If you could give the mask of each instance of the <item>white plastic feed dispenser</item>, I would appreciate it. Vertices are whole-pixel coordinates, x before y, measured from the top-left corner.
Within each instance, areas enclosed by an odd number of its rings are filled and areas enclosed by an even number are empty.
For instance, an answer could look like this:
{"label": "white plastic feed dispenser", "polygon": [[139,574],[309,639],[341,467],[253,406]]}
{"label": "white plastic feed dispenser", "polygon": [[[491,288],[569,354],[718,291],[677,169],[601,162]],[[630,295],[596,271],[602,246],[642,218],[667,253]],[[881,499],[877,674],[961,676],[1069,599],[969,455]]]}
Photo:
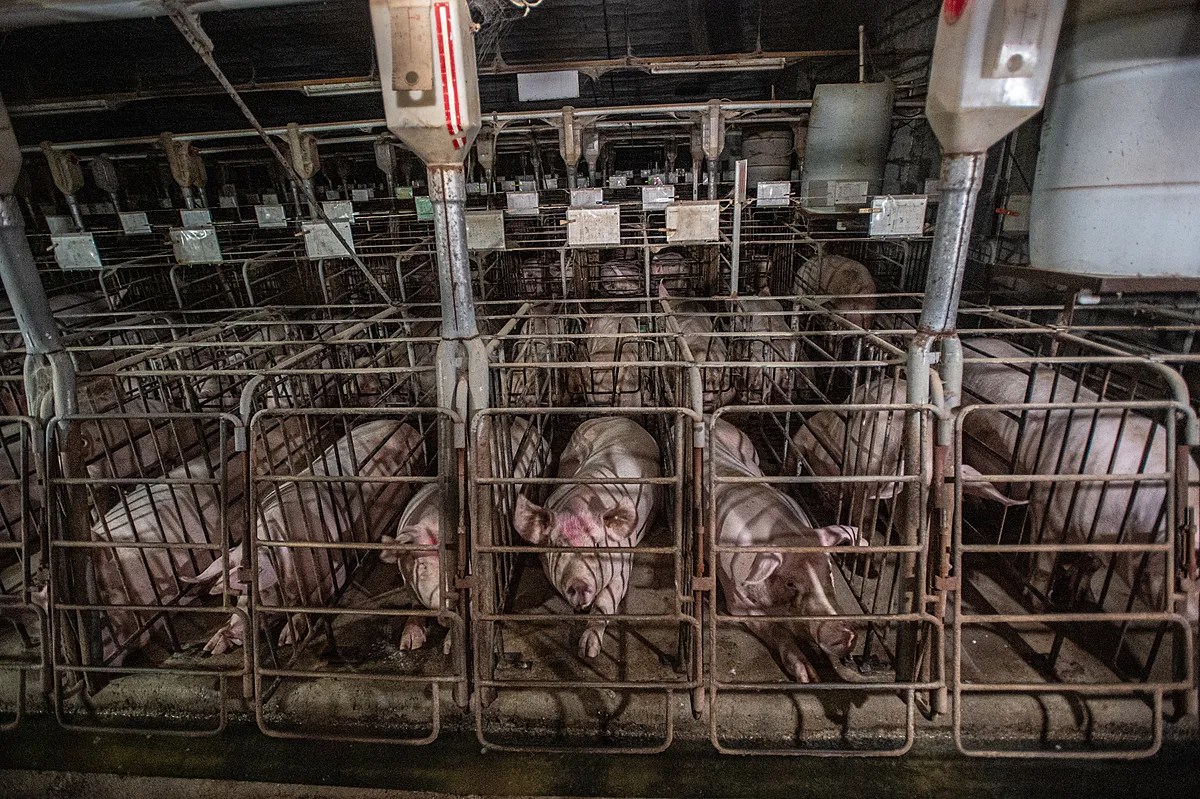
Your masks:
{"label": "white plastic feed dispenser", "polygon": [[467,0],[371,0],[372,23],[382,85],[387,127],[429,167],[461,165],[481,127],[474,42]]}
{"label": "white plastic feed dispenser", "polygon": [[940,16],[925,113],[945,153],[983,152],[1041,109],[1045,97],[1066,0],[945,0]]}

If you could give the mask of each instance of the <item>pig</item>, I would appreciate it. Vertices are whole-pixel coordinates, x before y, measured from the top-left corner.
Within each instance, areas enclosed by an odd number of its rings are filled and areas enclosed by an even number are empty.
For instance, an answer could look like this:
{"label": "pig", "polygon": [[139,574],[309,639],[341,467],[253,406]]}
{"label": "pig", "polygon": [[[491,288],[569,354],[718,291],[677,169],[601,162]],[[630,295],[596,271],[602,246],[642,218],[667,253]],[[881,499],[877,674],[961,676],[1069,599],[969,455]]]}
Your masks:
{"label": "pig", "polygon": [[877,299],[873,296],[877,291],[876,283],[867,268],[858,261],[839,255],[823,255],[808,259],[798,268],[794,282],[794,291],[798,294],[808,294],[831,297],[824,305],[860,327],[867,328],[872,326],[873,311],[877,308]]}
{"label": "pig", "polygon": [[573,393],[582,395],[586,405],[613,407],[641,407],[650,403],[649,388],[642,385],[642,370],[638,364],[643,359],[640,350],[641,331],[638,318],[628,315],[602,315],[588,319],[583,332],[588,335],[581,342],[583,353],[580,360],[608,365],[577,368],[571,377]]}
{"label": "pig", "polygon": [[[1169,471],[1167,429],[1150,418],[1118,408],[1094,410],[1064,409],[1025,411],[1024,426],[1006,412],[968,412],[963,419],[963,460],[993,473],[1027,475],[1081,474],[1098,477]],[[1167,488],[1157,481],[1109,482],[1067,484],[1037,483],[1017,486],[1029,503],[1029,540],[1042,543],[1150,543],[1165,540]],[[1042,368],[1031,381],[1030,364],[1007,364],[999,360],[965,361],[963,367],[963,405],[1097,401],[1097,394],[1051,368]],[[1164,564],[1161,555],[1149,555],[1145,578],[1138,580],[1137,570],[1142,554],[1118,555],[1117,575],[1131,594],[1138,594],[1153,607],[1163,608],[1170,585],[1163,585]],[[1028,357],[1028,353],[1002,340],[969,338],[963,342],[966,357],[985,353],[993,358]],[[1047,593],[1054,593],[1055,553],[1040,553],[1035,560],[1033,583]],[[1106,571],[1084,564],[1082,571],[1092,571],[1092,588],[1100,588]],[[1189,480],[1195,480],[1199,470],[1190,457],[1187,464]],[[1079,559],[1060,556],[1068,567]]]}
{"label": "pig", "polygon": [[[653,437],[638,424],[624,417],[602,417],[583,422],[572,436],[560,458],[559,477],[579,481],[559,485],[541,507],[519,493],[513,516],[513,527],[520,537],[532,545],[555,547],[610,547],[635,548],[642,540],[659,502],[655,485],[606,484],[605,479],[659,478],[659,449]],[[629,586],[633,555],[613,552],[594,554],[574,551],[542,553],[542,566],[553,585],[575,612],[590,611],[591,619],[578,643],[578,654],[584,658],[596,658],[602,651],[606,627],[603,616],[616,614]]]}
{"label": "pig", "polygon": [[231,375],[211,374],[201,380],[196,387],[196,395],[204,406],[213,407],[219,398],[224,406],[236,407],[240,399],[240,387],[255,370],[268,368],[289,353],[280,343],[292,338],[287,326],[276,322],[258,326],[244,339],[239,342],[223,342],[210,368],[216,371],[244,372],[244,375]]}
{"label": "pig", "polygon": [[[731,616],[759,617],[805,615],[824,617],[815,621],[791,623],[748,620],[743,624],[777,656],[785,674],[800,683],[818,682],[818,675],[799,642],[808,637],[829,657],[841,660],[852,652],[857,635],[852,625],[840,617],[834,593],[831,556],[827,552],[810,553],[780,552],[738,553],[736,547],[827,547],[863,544],[856,527],[839,525],[816,528],[797,502],[774,486],[764,483],[714,483],[712,499],[716,510],[717,542],[726,549],[717,558],[718,580]],[[763,477],[758,454],[749,438],[735,426],[719,417],[714,423],[711,444],[714,474],[719,477]]]}
{"label": "pig", "polygon": [[669,290],[677,292],[687,292],[693,289],[693,274],[695,266],[695,262],[686,258],[682,253],[670,250],[653,253],[651,260],[651,278],[653,282],[666,286]]}
{"label": "pig", "polygon": [[739,331],[748,335],[736,337],[730,349],[737,350],[736,359],[756,364],[748,369],[743,400],[749,403],[761,403],[768,400],[768,394],[774,386],[778,395],[769,399],[781,402],[790,401],[793,382],[798,376],[805,385],[812,384],[811,370],[803,367],[773,367],[768,364],[779,362],[792,362],[804,358],[799,343],[793,332],[783,304],[761,291],[757,297],[743,298],[736,303]]}
{"label": "pig", "polygon": [[[398,523],[395,536],[383,536],[384,548],[381,553],[381,562],[396,564],[403,583],[411,589],[422,606],[431,610],[441,610],[441,568],[439,551],[442,496],[439,484],[425,485],[410,501]],[[511,466],[511,473],[506,469],[499,476],[517,478],[540,477],[552,457],[549,444],[529,422],[520,417],[493,417],[492,424],[503,429],[507,452],[503,456]],[[401,650],[419,649],[426,641],[426,620],[422,617],[409,617],[406,621],[399,646]],[[425,551],[401,551],[385,548],[389,545],[430,547]]]}
{"label": "pig", "polygon": [[0,542],[16,541],[34,536],[42,505],[40,478],[35,464],[36,454],[33,438],[36,434],[32,428],[15,422],[4,424],[0,431]]}
{"label": "pig", "polygon": [[[888,476],[905,474],[905,410],[852,411],[822,411],[808,418],[792,437],[784,468],[786,474],[799,474],[803,465],[814,476],[832,478],[845,475]],[[832,480],[814,484],[822,504],[833,517],[851,520],[861,527],[871,526],[879,501],[894,499],[903,484],[894,482],[868,483],[847,483]],[[887,378],[862,384],[848,399],[848,405],[883,404],[902,405],[907,402],[907,386],[903,378]],[[964,494],[979,496],[1009,506],[1025,502],[1007,497],[989,482],[963,482]],[[921,438],[923,464],[927,465],[925,477],[930,477],[934,431],[927,428]],[[979,478],[981,473],[968,465],[963,466],[963,477]],[[926,426],[934,420],[926,418]]]}
{"label": "pig", "polygon": [[643,292],[644,276],[644,267],[641,261],[630,259],[626,260],[614,260],[603,263],[600,267],[600,287],[605,295],[615,297],[641,296]]}
{"label": "pig", "polygon": [[[288,482],[257,501],[256,539],[260,541],[300,540],[327,543],[346,542],[377,543],[412,493],[411,483],[403,481],[344,484],[333,482]],[[409,425],[389,420],[377,420],[360,424],[321,455],[297,477],[339,477],[382,478],[412,476],[424,470],[421,435]],[[258,546],[258,597],[264,606],[299,606],[331,600],[346,583],[346,567],[341,550]],[[229,592],[242,595],[238,604],[245,608],[249,583],[237,577],[245,561],[242,546],[229,551],[231,585],[221,585],[222,570],[218,562],[190,582],[204,583],[216,580],[211,593]],[[234,615],[205,645],[204,651],[218,655],[243,644],[245,633],[241,616]],[[308,630],[306,616],[296,613],[279,634],[278,643],[281,647],[299,641]]]}
{"label": "pig", "polygon": [[163,416],[181,411],[160,401],[145,397],[119,397],[120,390],[112,380],[97,380],[90,383],[85,381],[78,400],[78,414],[83,415],[103,415],[104,418],[82,418],[73,423],[79,435],[77,442],[89,476],[98,479],[119,479],[143,476],[155,476],[185,460],[199,446],[200,432],[195,419],[185,417],[171,418]]}
{"label": "pig", "polygon": [[[516,341],[510,358],[514,364],[550,364],[570,360],[565,324],[558,304],[543,304],[532,308],[520,329],[521,336]],[[567,381],[563,379],[562,369],[549,370],[535,366],[507,366],[509,404],[514,406],[548,404],[553,407],[567,404],[568,386],[563,383],[574,382],[575,390],[582,391],[574,371]]]}
{"label": "pig", "polygon": [[[238,540],[244,513],[240,487],[244,469],[240,456],[228,461],[225,473],[227,502],[223,504],[217,484],[175,484],[164,482],[142,485],[131,490],[92,527],[91,540],[115,543],[138,543],[193,544],[195,548],[98,548],[89,550],[101,605],[184,605],[196,602],[196,592],[187,592],[187,585],[206,570],[221,571],[223,564],[216,551],[200,547]],[[114,608],[107,610],[101,636],[104,664],[120,666],[128,655],[164,633],[165,620],[151,620],[152,614]],[[168,479],[210,479],[220,476],[209,465],[208,456],[199,457],[166,473]],[[221,512],[225,513],[223,528]]]}
{"label": "pig", "polygon": [[690,351],[695,363],[700,367],[702,380],[702,400],[704,411],[710,412],[718,407],[731,404],[736,400],[736,392],[731,383],[731,369],[723,365],[708,367],[710,361],[722,364],[728,360],[724,340],[716,334],[710,317],[703,306],[694,301],[673,299],[664,283],[659,283],[659,297],[670,302],[669,308]]}

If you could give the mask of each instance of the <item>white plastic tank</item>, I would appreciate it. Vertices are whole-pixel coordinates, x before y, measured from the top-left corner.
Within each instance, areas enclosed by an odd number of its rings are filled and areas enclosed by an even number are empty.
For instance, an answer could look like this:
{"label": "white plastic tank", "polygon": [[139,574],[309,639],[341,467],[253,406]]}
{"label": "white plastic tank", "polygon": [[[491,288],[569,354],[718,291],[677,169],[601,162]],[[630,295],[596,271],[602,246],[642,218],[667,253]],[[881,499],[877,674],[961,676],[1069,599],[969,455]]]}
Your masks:
{"label": "white plastic tank", "polygon": [[816,87],[809,122],[802,182],[802,204],[811,210],[830,211],[861,204],[866,196],[880,192],[891,130],[893,86],[889,80],[880,83],[824,84]]}
{"label": "white plastic tank", "polygon": [[786,181],[790,179],[792,156],[794,145],[793,135],[791,129],[767,129],[745,132],[742,143],[742,153],[747,162],[747,183],[752,187],[762,181]]}
{"label": "white plastic tank", "polygon": [[1039,268],[1072,273],[1200,277],[1200,6],[1191,0],[1079,0],[1065,24],[1044,121],[1030,216],[1031,263]]}
{"label": "white plastic tank", "polygon": [[471,30],[472,22],[467,0],[371,0],[371,12],[385,113],[389,129],[428,166],[461,165],[481,127],[475,51]]}

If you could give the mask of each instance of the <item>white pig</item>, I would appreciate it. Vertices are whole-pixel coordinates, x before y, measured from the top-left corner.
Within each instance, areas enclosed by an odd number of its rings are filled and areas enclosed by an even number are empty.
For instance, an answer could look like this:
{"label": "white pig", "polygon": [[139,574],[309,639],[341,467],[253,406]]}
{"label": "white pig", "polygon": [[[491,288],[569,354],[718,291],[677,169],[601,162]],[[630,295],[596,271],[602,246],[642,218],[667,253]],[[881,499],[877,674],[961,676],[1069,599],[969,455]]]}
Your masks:
{"label": "white pig", "polygon": [[[217,484],[184,484],[160,482],[136,487],[91,527],[92,540],[119,543],[140,543],[195,544],[196,548],[115,547],[90,549],[100,603],[108,605],[154,605],[191,604],[197,597],[195,592],[185,593],[186,586],[207,569],[222,570],[219,553],[201,546],[224,543],[221,512],[225,512],[224,524],[230,539],[237,541],[243,512],[241,493],[242,459],[235,456],[226,466],[227,503],[223,508]],[[105,664],[119,666],[130,652],[147,644],[153,636],[162,633],[165,622],[161,619],[149,623],[151,614],[116,608],[107,610],[101,636]],[[167,473],[169,479],[209,479],[215,477],[205,457],[199,457]]]}
{"label": "white pig", "polygon": [[777,386],[782,394],[776,401],[787,401],[790,397],[790,388],[797,375],[807,376],[807,380],[801,378],[802,383],[811,383],[811,370],[801,367],[771,367],[771,363],[796,361],[803,358],[798,340],[794,335],[782,303],[763,292],[757,297],[741,298],[737,304],[739,331],[751,335],[739,336],[731,348],[737,350],[737,360],[746,361],[756,365],[749,368],[746,381],[744,402],[759,403],[766,401],[771,386]]}
{"label": "white pig", "polygon": [[[378,543],[390,522],[410,495],[412,484],[405,481],[342,483],[332,482],[286,482],[257,502],[256,540],[276,542],[297,541]],[[358,426],[323,453],[300,477],[330,477],[351,476],[376,479],[418,475],[424,468],[420,434],[411,426],[390,420],[375,420]],[[314,605],[332,600],[345,583],[345,562],[341,550],[258,546],[258,595],[265,606]],[[234,615],[207,643],[204,650],[218,655],[244,643],[242,617]],[[242,546],[229,551],[232,581],[229,592],[243,594],[240,604],[245,607],[249,584],[236,578],[244,559]],[[296,614],[284,627],[277,640],[282,647],[300,639],[308,628],[304,614]],[[197,577],[194,582],[207,582],[221,577],[219,563]],[[218,594],[225,588],[218,581],[211,591]]]}
{"label": "white pig", "polygon": [[839,312],[856,325],[867,328],[872,326],[872,312],[877,308],[877,299],[873,296],[877,291],[876,283],[867,268],[858,261],[839,255],[824,255],[808,259],[797,271],[794,283],[796,294],[809,294],[832,297],[825,305],[831,309]]}
{"label": "white pig", "polygon": [[586,404],[593,406],[620,407],[640,407],[648,404],[647,389],[642,386],[642,371],[638,364],[642,359],[639,319],[630,315],[601,315],[588,320],[583,331],[589,336],[582,340],[583,360],[611,365],[577,368],[572,380],[575,393],[582,393]]}
{"label": "white pig", "polygon": [[[832,658],[840,659],[851,653],[857,635],[851,624],[840,618],[833,587],[832,560],[827,552],[810,553],[778,552],[741,553],[726,550],[717,557],[719,583],[731,616],[763,617],[786,615],[813,615],[830,619],[797,623],[748,620],[744,624],[777,655],[785,673],[800,683],[817,682],[818,675],[799,643],[806,636]],[[715,483],[712,499],[716,510],[717,538],[720,547],[827,547],[860,544],[857,528],[841,525],[816,528],[795,500],[766,482],[760,483]],[[719,477],[763,477],[757,452],[748,437],[735,426],[719,418],[714,426],[711,444],[714,474]]]}
{"label": "white pig", "polygon": [[[832,478],[848,475],[885,477],[905,474],[905,409],[869,411],[822,411],[808,418],[793,436],[785,467],[787,474],[798,474],[801,463],[814,476]],[[860,526],[870,525],[879,501],[893,499],[903,484],[894,482],[866,483],[830,480],[814,484],[823,504],[834,517],[849,520]],[[846,402],[852,405],[881,404],[902,405],[907,402],[906,382],[899,378],[888,378],[862,384]],[[1006,505],[1024,504],[1019,500],[1009,499],[989,482],[964,482],[963,493],[980,496]],[[924,433],[921,437],[922,461],[926,466],[924,477],[930,476],[932,464],[933,419],[926,416]],[[963,466],[964,477],[980,477],[979,472],[969,466]]]}
{"label": "white pig", "polygon": [[[422,606],[432,610],[441,610],[441,567],[439,553],[442,495],[437,483],[424,486],[410,501],[398,523],[395,536],[383,536],[384,545],[423,546],[432,548],[425,551],[400,551],[384,549],[381,554],[381,561],[396,564],[403,582],[411,589]],[[505,423],[493,416],[492,425],[507,427],[505,437],[508,447],[506,455],[512,471],[498,476],[517,478],[540,477],[551,457],[549,444],[528,421],[520,417],[507,417]],[[421,617],[409,617],[404,626],[399,648],[403,650],[420,648],[426,641],[426,620]]]}
{"label": "white pig", "polygon": [[[1084,474],[1089,476],[1130,475],[1129,481],[1017,484],[1028,500],[1030,540],[1043,543],[1151,543],[1165,539],[1167,489],[1160,481],[1137,481],[1136,474],[1168,472],[1168,441],[1166,428],[1149,418],[1123,409],[1062,409],[1025,411],[1023,425],[1008,412],[980,410],[967,413],[964,419],[963,460],[997,472],[1030,475]],[[994,360],[963,363],[963,405],[1056,402],[1095,402],[1098,395],[1063,374],[1055,378],[1055,368],[1039,368],[1037,378],[1030,379],[1031,364],[1009,364]],[[1117,556],[1124,565],[1116,571],[1130,592],[1140,592],[1151,605],[1163,607],[1163,558],[1151,555],[1144,583],[1135,586],[1140,554]],[[1000,340],[969,339],[963,342],[967,358],[984,352],[994,358],[1028,357],[1028,353]],[[1048,590],[1054,567],[1054,552],[1038,555],[1035,582]],[[1189,457],[1188,472],[1191,480],[1197,476],[1197,466]],[[1094,584],[1105,578],[1103,568],[1094,573]]]}
{"label": "white pig", "polygon": [[732,371],[726,366],[708,367],[709,362],[724,363],[728,358],[724,340],[716,334],[711,318],[703,306],[694,301],[672,298],[665,284],[659,283],[659,297],[670,302],[671,311],[696,364],[700,367],[702,380],[702,401],[705,412],[732,403],[736,400],[736,392],[731,384]]}
{"label": "white pig", "polygon": [[[558,477],[576,479],[581,482],[560,485],[541,507],[519,494],[513,517],[514,530],[526,541],[537,546],[564,547],[635,547],[642,541],[657,504],[656,485],[607,484],[606,479],[659,478],[659,449],[653,437],[637,423],[623,417],[605,417],[586,421],[574,433],[561,456]],[[579,656],[594,659],[602,650],[606,623],[601,617],[616,614],[627,591],[632,567],[632,555],[614,552],[594,554],[573,551],[542,553],[541,563],[552,584],[576,612],[590,609],[592,620],[579,640]]]}

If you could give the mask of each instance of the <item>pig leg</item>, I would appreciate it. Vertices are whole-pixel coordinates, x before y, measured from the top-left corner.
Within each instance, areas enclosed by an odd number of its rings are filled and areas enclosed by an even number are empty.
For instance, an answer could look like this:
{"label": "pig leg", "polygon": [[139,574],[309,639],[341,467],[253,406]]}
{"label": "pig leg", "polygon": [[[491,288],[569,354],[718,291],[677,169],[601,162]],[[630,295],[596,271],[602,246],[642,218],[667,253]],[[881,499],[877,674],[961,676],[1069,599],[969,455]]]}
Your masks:
{"label": "pig leg", "polygon": [[818,676],[814,668],[798,644],[796,634],[791,625],[782,622],[746,621],[745,626],[768,647],[775,652],[785,672],[796,681],[800,683],[818,682]]}
{"label": "pig leg", "polygon": [[[243,645],[245,632],[243,619],[241,615],[233,615],[226,624],[219,629],[208,641],[204,647],[204,652],[214,655],[223,654]],[[239,599],[239,606],[244,607],[243,600]]]}
{"label": "pig leg", "polygon": [[[592,608],[592,616],[617,614],[619,606],[625,595],[628,584],[630,565],[626,564],[618,567],[611,579],[599,593],[594,601]],[[607,622],[593,619],[588,625],[579,641],[578,654],[584,658],[594,658],[601,654]]]}
{"label": "pig leg", "polygon": [[405,622],[398,648],[403,651],[420,649],[425,643],[427,636],[425,619],[421,617],[408,617]]}

